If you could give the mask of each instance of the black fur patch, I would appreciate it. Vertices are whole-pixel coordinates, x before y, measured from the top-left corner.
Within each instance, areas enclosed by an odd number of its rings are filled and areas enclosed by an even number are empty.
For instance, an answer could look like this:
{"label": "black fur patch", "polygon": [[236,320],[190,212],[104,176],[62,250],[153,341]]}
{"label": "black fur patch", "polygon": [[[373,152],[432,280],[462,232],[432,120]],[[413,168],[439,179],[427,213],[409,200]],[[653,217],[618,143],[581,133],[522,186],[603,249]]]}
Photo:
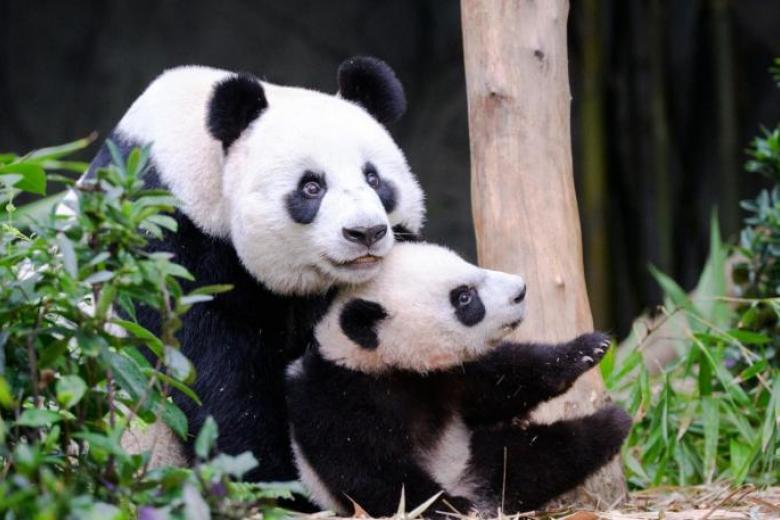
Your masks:
{"label": "black fur patch", "polygon": [[[478,291],[472,288],[461,286],[450,291],[450,301],[454,308],[456,316],[461,323],[469,327],[477,324],[484,319],[486,312],[485,307],[479,295]],[[469,303],[465,305],[460,304],[459,299],[461,295],[465,291],[470,291],[471,298]]]}
{"label": "black fur patch", "polygon": [[[315,218],[317,214],[323,198],[328,188],[323,175],[308,171],[304,173],[299,182],[297,189],[287,195],[286,200],[288,213],[293,220],[300,224],[310,224]],[[323,188],[322,193],[319,197],[313,198],[308,197],[303,193],[303,188],[309,181],[317,181]]]}
{"label": "black fur patch", "polygon": [[207,127],[211,134],[221,142],[225,151],[260,114],[268,105],[263,88],[258,79],[248,74],[237,74],[219,82],[216,86],[208,106]]}
{"label": "black fur patch", "polygon": [[369,349],[376,349],[379,345],[379,341],[376,329],[378,322],[387,317],[387,313],[381,305],[375,302],[362,299],[351,299],[343,308],[340,317],[340,325],[346,336],[362,348]]}
{"label": "black fur patch", "polygon": [[396,208],[397,200],[396,189],[392,182],[381,177],[375,166],[370,162],[368,162],[364,165],[363,170],[364,176],[368,176],[371,173],[375,174],[379,180],[379,185],[373,188],[377,193],[384,208],[387,214],[391,213]]}
{"label": "black fur patch", "polygon": [[392,123],[398,120],[404,113],[406,109],[406,100],[403,87],[393,71],[385,62],[373,57],[352,57],[343,62],[339,67],[337,74],[340,94],[343,98],[361,105],[376,119],[383,124]]}

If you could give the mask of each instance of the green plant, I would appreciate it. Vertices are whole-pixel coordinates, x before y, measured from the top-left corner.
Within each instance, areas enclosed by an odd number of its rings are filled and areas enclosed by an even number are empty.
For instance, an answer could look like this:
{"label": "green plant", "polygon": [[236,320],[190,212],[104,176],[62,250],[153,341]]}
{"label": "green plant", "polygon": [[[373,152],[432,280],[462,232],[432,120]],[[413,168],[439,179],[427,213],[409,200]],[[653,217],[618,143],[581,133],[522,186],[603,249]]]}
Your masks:
{"label": "green plant", "polygon": [[[688,346],[672,364],[653,376],[643,362],[641,341],[617,368],[613,351],[601,366],[608,388],[623,400],[636,421],[622,452],[630,485],[641,488],[663,484],[686,485],[724,480],[737,484],[749,481],[758,484],[772,484],[780,479],[780,372],[761,353],[761,348],[772,340],[768,335],[740,328],[739,323],[755,305],[770,304],[776,313],[780,311],[780,301],[742,301],[745,310],[735,313],[730,310],[725,296],[690,297],[672,280],[659,272],[654,273],[666,295],[665,312],[667,316],[684,315],[682,330]],[[727,248],[722,244],[714,221],[710,256],[699,286],[724,286],[726,273],[723,264]]]}
{"label": "green plant", "polygon": [[[5,214],[0,241],[0,514],[7,518],[128,518],[139,514],[146,518],[183,518],[210,511],[223,516],[240,517],[257,510],[274,513],[274,499],[291,495],[290,486],[262,486],[232,482],[257,463],[250,454],[212,456],[217,434],[214,421],[208,421],[196,440],[198,461],[194,468],[147,469],[148,454],[130,455],[120,445],[121,436],[130,422],[162,420],[183,438],[188,434],[186,417],[168,397],[173,388],[198,402],[189,386],[196,374],[180,349],[175,334],[187,309],[230,287],[213,285],[184,294],[178,280],[193,278],[166,253],[146,251],[148,239],[176,229],[176,221],[167,214],[175,209],[176,200],[165,191],[144,189],[142,178],[148,164],[148,150],[135,150],[124,160],[112,145],[113,166],[98,170],[94,178],[73,187],[72,215],[60,216],[51,207],[23,232],[18,224],[26,215],[12,204],[20,190],[44,195],[48,169],[84,171],[84,164],[65,161],[65,157],[89,143],[84,140],[20,157],[10,154],[0,155],[0,179]],[[134,321],[134,308],[142,304],[160,313],[159,335],[145,329]],[[72,184],[65,176],[56,179]]]}
{"label": "green plant", "polygon": [[[780,190],[780,131],[779,127],[773,131],[765,131],[751,143],[746,170],[763,174],[776,183],[772,190],[763,190],[756,199],[742,204],[747,213],[739,244],[731,254],[736,261],[732,275],[734,284],[741,292],[741,298],[728,297],[726,293],[729,249],[722,243],[715,218],[713,218],[709,258],[695,290],[690,296],[670,278],[655,270],[651,270],[665,294],[664,316],[655,326],[665,329],[663,335],[685,340],[676,360],[656,374],[651,374],[643,362],[642,350],[645,344],[642,338],[633,338],[634,348],[617,368],[614,351],[602,364],[602,371],[608,387],[624,401],[636,420],[623,451],[629,483],[638,488],[666,484],[686,485],[724,480],[733,483],[775,484],[780,478],[780,361],[777,354],[780,343]],[[778,59],[775,74],[780,84],[780,63]]]}

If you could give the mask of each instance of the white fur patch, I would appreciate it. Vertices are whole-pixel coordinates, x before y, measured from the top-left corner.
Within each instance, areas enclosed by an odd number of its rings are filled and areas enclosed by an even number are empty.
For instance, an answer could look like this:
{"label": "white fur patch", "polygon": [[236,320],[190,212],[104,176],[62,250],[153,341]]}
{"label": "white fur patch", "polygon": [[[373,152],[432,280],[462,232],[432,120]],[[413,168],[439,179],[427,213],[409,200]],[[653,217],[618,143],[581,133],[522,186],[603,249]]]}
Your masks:
{"label": "white fur patch", "polygon": [[[395,369],[403,369],[424,372],[452,367],[471,360],[493,348],[510,330],[507,326],[522,320],[526,307],[513,301],[525,286],[521,277],[478,268],[444,247],[422,243],[403,243],[395,246],[385,259],[381,272],[370,282],[340,291],[328,313],[317,326],[315,332],[323,356],[333,362],[364,373],[372,373]],[[379,346],[375,349],[363,349],[347,337],[340,326],[340,314],[345,304],[355,297],[375,302],[383,307],[388,316],[377,324]],[[450,291],[462,285],[476,287],[486,310],[485,317],[474,326],[466,326],[458,320],[450,299]]]}
{"label": "white fur patch", "polygon": [[333,496],[304,455],[291,430],[291,438],[294,457],[296,465],[298,469],[300,480],[309,493],[312,500],[320,507],[346,516],[348,512],[343,510],[339,503]]}
{"label": "white fur patch", "polygon": [[464,423],[460,416],[454,416],[432,448],[420,454],[423,467],[440,486],[450,495],[461,496],[473,501],[478,498],[477,487],[475,483],[468,473],[468,464],[471,452],[470,448],[471,432]]}
{"label": "white fur patch", "polygon": [[303,358],[299,358],[293,362],[288,365],[286,371],[286,375],[288,379],[294,379],[302,375],[303,371]]}

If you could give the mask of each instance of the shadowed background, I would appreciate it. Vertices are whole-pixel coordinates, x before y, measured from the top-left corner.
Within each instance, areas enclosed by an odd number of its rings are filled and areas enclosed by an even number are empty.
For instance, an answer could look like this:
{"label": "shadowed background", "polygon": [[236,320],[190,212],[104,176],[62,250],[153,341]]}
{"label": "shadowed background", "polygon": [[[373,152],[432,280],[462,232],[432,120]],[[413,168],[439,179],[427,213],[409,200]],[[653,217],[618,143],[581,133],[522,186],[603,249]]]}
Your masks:
{"label": "shadowed background", "polygon": [[[761,125],[774,126],[780,118],[780,94],[767,71],[774,57],[780,56],[780,3],[761,0],[573,0],[569,23],[575,170],[585,243],[585,256],[590,296],[597,325],[623,334],[638,312],[659,302],[660,292],[646,270],[649,262],[691,287],[707,254],[709,212],[717,205],[724,234],[731,238],[740,226],[739,200],[756,194],[762,179],[742,172],[744,149]],[[391,64],[407,89],[409,113],[391,128],[428,194],[427,239],[446,244],[473,259],[475,252],[469,200],[469,148],[459,6],[455,0],[242,1],[216,3],[203,0],[146,0],[133,2],[0,0],[0,144],[0,151],[22,151],[84,137],[95,129],[104,137],[150,80],[167,67],[194,63],[257,73],[269,81],[335,91],[335,69],[344,58],[357,54],[376,55]]]}

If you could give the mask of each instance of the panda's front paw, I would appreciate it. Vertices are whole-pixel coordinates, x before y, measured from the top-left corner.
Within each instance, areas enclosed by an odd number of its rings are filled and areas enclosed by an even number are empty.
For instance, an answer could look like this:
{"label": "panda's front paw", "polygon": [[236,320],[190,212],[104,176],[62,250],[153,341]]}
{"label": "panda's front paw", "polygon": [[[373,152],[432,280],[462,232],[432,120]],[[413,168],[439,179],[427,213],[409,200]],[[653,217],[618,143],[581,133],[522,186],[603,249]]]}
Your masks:
{"label": "panda's front paw", "polygon": [[586,370],[598,364],[608,350],[611,343],[610,336],[602,332],[595,332],[584,334],[575,339],[571,345],[570,358],[573,363]]}

